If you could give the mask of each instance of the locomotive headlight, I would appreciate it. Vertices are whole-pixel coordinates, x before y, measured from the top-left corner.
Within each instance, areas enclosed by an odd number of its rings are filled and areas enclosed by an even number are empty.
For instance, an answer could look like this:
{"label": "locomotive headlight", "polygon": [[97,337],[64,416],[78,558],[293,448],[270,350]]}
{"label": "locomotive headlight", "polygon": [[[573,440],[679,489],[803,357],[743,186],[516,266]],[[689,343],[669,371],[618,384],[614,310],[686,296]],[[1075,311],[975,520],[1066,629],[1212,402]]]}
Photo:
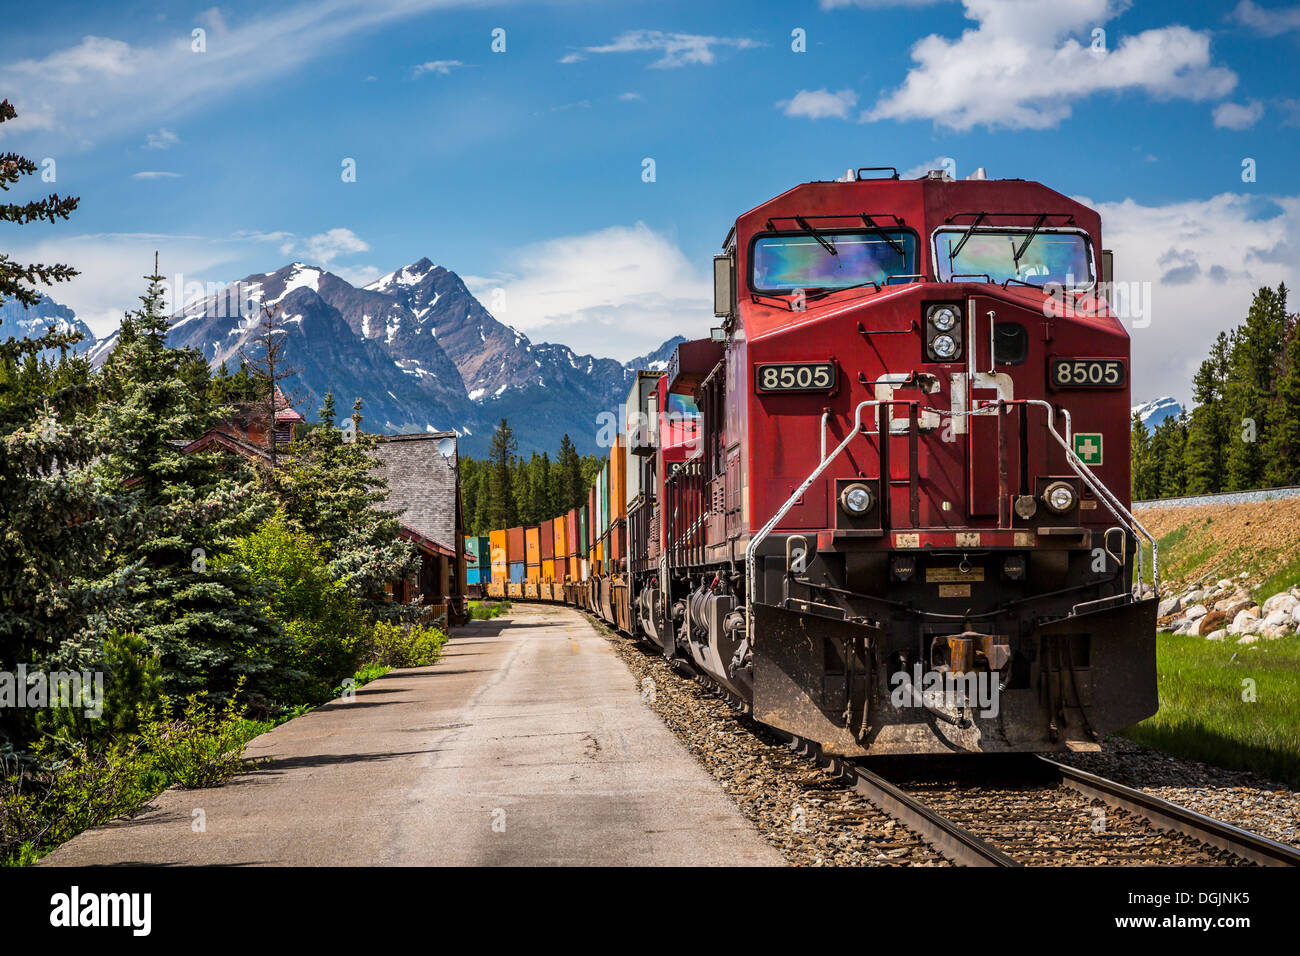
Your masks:
{"label": "locomotive headlight", "polygon": [[952,308],[944,306],[936,309],[931,313],[930,318],[931,323],[937,330],[945,332],[952,330],[956,322],[957,318],[956,314]]}
{"label": "locomotive headlight", "polygon": [[845,512],[853,516],[860,516],[868,512],[874,505],[874,496],[869,486],[855,482],[844,488],[840,496],[840,503]]}
{"label": "locomotive headlight", "polygon": [[945,334],[940,334],[933,339],[931,343],[931,349],[935,356],[941,359],[951,359],[957,354],[957,345],[952,336]]}
{"label": "locomotive headlight", "polygon": [[1063,514],[1074,508],[1077,503],[1076,493],[1071,485],[1065,482],[1054,482],[1045,489],[1042,497],[1045,505],[1056,514]]}

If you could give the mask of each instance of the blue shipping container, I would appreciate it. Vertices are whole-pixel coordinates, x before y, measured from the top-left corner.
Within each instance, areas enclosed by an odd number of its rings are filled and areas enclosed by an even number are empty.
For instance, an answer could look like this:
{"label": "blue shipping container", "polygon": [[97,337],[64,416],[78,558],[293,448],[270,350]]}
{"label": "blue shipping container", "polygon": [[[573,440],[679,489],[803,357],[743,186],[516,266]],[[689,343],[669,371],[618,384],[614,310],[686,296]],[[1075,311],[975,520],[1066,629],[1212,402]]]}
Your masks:
{"label": "blue shipping container", "polygon": [[514,562],[509,565],[509,582],[522,583],[525,579],[525,566],[524,562]]}
{"label": "blue shipping container", "polygon": [[481,570],[476,567],[469,567],[467,570],[467,584],[477,584],[482,583],[482,577]]}

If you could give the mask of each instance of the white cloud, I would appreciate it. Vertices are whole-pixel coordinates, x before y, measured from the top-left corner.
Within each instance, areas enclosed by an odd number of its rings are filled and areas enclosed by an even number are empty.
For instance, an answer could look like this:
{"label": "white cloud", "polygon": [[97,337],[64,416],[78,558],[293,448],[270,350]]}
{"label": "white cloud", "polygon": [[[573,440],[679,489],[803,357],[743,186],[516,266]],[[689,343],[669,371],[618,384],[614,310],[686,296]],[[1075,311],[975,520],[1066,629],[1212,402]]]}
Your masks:
{"label": "white cloud", "polygon": [[433,73],[443,76],[450,75],[453,70],[464,66],[464,62],[457,60],[436,60],[417,65],[414,69],[414,75],[419,76],[425,73]]}
{"label": "white cloud", "polygon": [[1092,204],[1101,215],[1104,244],[1115,251],[1115,269],[1118,282],[1152,282],[1150,326],[1130,327],[1133,355],[1132,385],[1134,402],[1169,395],[1189,403],[1191,378],[1219,331],[1230,329],[1244,320],[1255,289],[1283,281],[1293,287],[1300,278],[1300,195],[1267,199],[1228,192],[1213,198],[1148,207],[1126,198],[1123,202]]}
{"label": "white cloud", "polygon": [[561,58],[558,62],[567,65],[583,61],[585,58],[581,54],[575,53],[570,53]]}
{"label": "white cloud", "polygon": [[662,53],[661,57],[650,64],[651,68],[674,68],[694,64],[708,65],[715,62],[714,47],[724,46],[739,49],[746,49],[762,46],[758,41],[742,37],[718,37],[692,34],[670,33],[654,30],[634,30],[622,33],[607,45],[587,47],[586,52],[600,54],[656,51]]}
{"label": "white cloud", "polygon": [[671,239],[639,222],[632,227],[616,226],[585,234],[560,237],[519,250],[511,259],[509,274],[493,277],[463,277],[471,291],[490,307],[495,289],[503,289],[505,308],[495,317],[538,341],[559,341],[583,353],[596,351],[623,361],[644,353],[674,334],[706,335],[712,317],[711,286]]}
{"label": "white cloud", "polygon": [[812,91],[801,89],[789,100],[776,102],[777,108],[781,108],[786,116],[814,119],[833,117],[844,119],[848,117],[850,110],[857,104],[857,96],[850,88],[833,93],[823,88]]}
{"label": "white cloud", "polygon": [[1219,105],[1213,110],[1213,118],[1215,127],[1238,131],[1247,129],[1253,126],[1262,118],[1264,111],[1264,105],[1259,100],[1252,100],[1244,105],[1226,102]]}
{"label": "white cloud", "polygon": [[863,113],[863,121],[928,119],[961,132],[978,125],[1039,129],[1054,127],[1071,114],[1071,103],[1097,93],[1139,91],[1158,97],[1199,100],[1225,96],[1236,86],[1236,74],[1212,63],[1209,34],[1175,24],[1124,36],[1101,53],[1090,49],[1092,31],[1127,8],[1127,0],[1021,0],[1015,4],[996,0],[963,0],[967,18],[978,24],[955,40],[932,34],[915,43],[910,54],[915,63],[901,86]]}
{"label": "white cloud", "polygon": [[142,180],[171,179],[182,178],[183,174],[170,171],[141,171],[133,174],[131,178]]}
{"label": "white cloud", "polygon": [[1241,0],[1231,15],[1232,19],[1266,36],[1277,36],[1293,30],[1300,30],[1300,6],[1266,8],[1262,8],[1250,0]]}
{"label": "white cloud", "polygon": [[137,308],[147,283],[143,277],[153,272],[154,252],[159,252],[159,271],[181,289],[188,282],[224,282],[243,275],[230,276],[231,268],[250,251],[247,244],[190,235],[137,234],[89,234],[38,241],[29,245],[6,249],[17,262],[65,262],[82,273],[71,281],[43,288],[59,303],[69,306],[100,338],[119,326],[124,310]]}
{"label": "white cloud", "polygon": [[151,132],[147,136],[144,148],[149,149],[165,150],[180,142],[178,135],[174,132],[166,128],[161,128],[155,132]]}
{"label": "white cloud", "polygon": [[619,95],[618,100],[628,102],[644,100],[641,94],[633,92],[626,92]]}
{"label": "white cloud", "polygon": [[333,228],[326,232],[311,236],[297,246],[310,261],[327,267],[334,259],[343,256],[370,250],[370,246],[349,229],[343,228]]}
{"label": "white cloud", "polygon": [[209,104],[235,90],[259,86],[357,38],[362,32],[433,10],[475,5],[478,0],[324,0],[300,3],[228,25],[216,7],[199,17],[208,30],[205,53],[192,52],[189,28],[177,33],[174,29],[151,45],[134,46],[115,38],[87,36],[76,45],[0,66],[0,84],[20,115],[0,131],[0,137],[37,129],[53,130],[79,144],[140,129]]}

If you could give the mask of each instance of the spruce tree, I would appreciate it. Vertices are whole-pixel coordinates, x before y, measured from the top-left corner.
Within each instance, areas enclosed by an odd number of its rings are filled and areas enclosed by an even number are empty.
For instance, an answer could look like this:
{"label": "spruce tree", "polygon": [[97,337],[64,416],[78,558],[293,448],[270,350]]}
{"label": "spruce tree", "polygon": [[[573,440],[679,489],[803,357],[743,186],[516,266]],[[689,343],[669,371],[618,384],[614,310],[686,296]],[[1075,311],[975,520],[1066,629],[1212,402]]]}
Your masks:
{"label": "spruce tree", "polygon": [[154,268],[141,308],[125,316],[120,337],[103,370],[107,400],[96,415],[98,432],[110,450],[96,464],[96,473],[109,489],[128,498],[135,527],[131,538],[120,541],[111,556],[116,566],[136,572],[125,603],[113,617],[113,624],[138,632],[160,656],[167,693],[177,697],[202,690],[215,699],[229,695],[239,677],[248,677],[251,694],[265,687],[287,639],[256,607],[260,592],[243,567],[225,560],[237,539],[253,531],[273,510],[272,499],[257,490],[257,479],[244,458],[221,452],[185,453],[183,444],[202,435],[215,421],[208,401],[208,367],[196,350],[167,347],[168,320],[163,310],[163,277]]}
{"label": "spruce tree", "polygon": [[1286,287],[1280,285],[1276,291],[1266,287],[1257,291],[1244,324],[1238,329],[1229,358],[1229,370],[1225,393],[1229,430],[1225,460],[1228,490],[1247,490],[1261,487],[1265,483],[1266,453],[1274,401],[1274,385],[1281,359],[1283,337],[1286,324]]}
{"label": "spruce tree", "polygon": [[1270,487],[1300,485],[1300,324],[1299,317],[1292,315],[1288,321],[1288,337],[1281,370],[1277,381],[1274,406],[1270,419],[1270,432],[1266,449],[1267,463],[1265,473],[1266,481]]}
{"label": "spruce tree", "polygon": [[567,512],[578,506],[585,496],[581,461],[573,443],[567,433],[562,438],[558,453],[556,466],[558,473],[556,484],[558,499],[556,503],[561,511]]}
{"label": "spruce tree", "polygon": [[307,433],[295,446],[278,483],[278,492],[291,528],[308,533],[324,546],[331,573],[348,587],[366,614],[373,618],[391,619],[415,612],[384,598],[386,583],[407,579],[419,571],[419,555],[410,542],[400,537],[400,516],[381,507],[389,495],[385,481],[374,471],[380,463],[372,453],[379,439],[360,430],[360,399],[354,405],[353,428],[350,442],[336,424],[335,398],[331,389],[323,399],[318,426]]}
{"label": "spruce tree", "polygon": [[[95,481],[90,465],[106,450],[92,427],[89,413],[99,400],[84,364],[60,351],[80,336],[51,330],[33,340],[8,337],[0,342],[0,521],[0,670],[13,671],[19,662],[33,669],[93,667],[108,629],[105,619],[120,598],[128,577],[108,567],[103,557],[108,544],[127,529],[124,500],[104,491]],[[21,265],[0,251],[0,305],[10,298],[33,307],[42,297],[34,284],[64,282],[78,274],[69,265]],[[0,205],[0,222],[17,224],[67,219],[79,200],[54,195],[36,201]],[[0,708],[0,738],[22,746],[34,732],[31,709]],[[22,177],[36,173],[36,164],[14,153],[0,154],[0,191],[8,192]],[[7,100],[0,102],[0,125],[17,115]],[[33,362],[33,357],[48,350],[61,353],[59,358]]]}
{"label": "spruce tree", "polygon": [[1193,399],[1195,404],[1188,418],[1187,435],[1184,451],[1184,466],[1186,494],[1205,494],[1221,491],[1225,485],[1224,459],[1230,430],[1225,395],[1231,340],[1226,332],[1220,332],[1208,358],[1202,362],[1193,379]]}
{"label": "spruce tree", "polygon": [[1138,414],[1133,414],[1131,428],[1131,498],[1136,501],[1146,500],[1153,496],[1151,441],[1150,433]]}
{"label": "spruce tree", "polygon": [[517,447],[513,431],[504,417],[493,436],[488,460],[490,472],[489,489],[490,498],[489,511],[490,528],[499,529],[516,526],[519,520],[513,465]]}

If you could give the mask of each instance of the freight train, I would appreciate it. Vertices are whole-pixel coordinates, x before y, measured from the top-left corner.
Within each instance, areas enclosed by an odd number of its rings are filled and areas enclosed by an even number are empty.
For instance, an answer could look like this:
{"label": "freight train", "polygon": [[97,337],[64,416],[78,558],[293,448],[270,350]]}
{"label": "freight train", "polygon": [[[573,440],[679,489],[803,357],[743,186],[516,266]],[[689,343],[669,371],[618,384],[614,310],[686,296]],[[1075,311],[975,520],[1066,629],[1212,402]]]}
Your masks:
{"label": "freight train", "polygon": [[715,326],[708,338],[681,343],[664,370],[638,371],[626,403],[623,427],[585,504],[538,527],[502,529],[467,544],[483,561],[469,573],[490,597],[572,604],[649,643],[750,710],[757,720],[843,756],[1096,749],[1100,737],[1156,712],[1155,625],[1159,581],[1155,543],[1129,511],[1130,341],[1108,297],[1112,266],[1096,211],[1034,181],[953,178],[941,170],[903,181],[893,169],[862,168],[834,181],[803,183],[739,216],[714,260]]}

